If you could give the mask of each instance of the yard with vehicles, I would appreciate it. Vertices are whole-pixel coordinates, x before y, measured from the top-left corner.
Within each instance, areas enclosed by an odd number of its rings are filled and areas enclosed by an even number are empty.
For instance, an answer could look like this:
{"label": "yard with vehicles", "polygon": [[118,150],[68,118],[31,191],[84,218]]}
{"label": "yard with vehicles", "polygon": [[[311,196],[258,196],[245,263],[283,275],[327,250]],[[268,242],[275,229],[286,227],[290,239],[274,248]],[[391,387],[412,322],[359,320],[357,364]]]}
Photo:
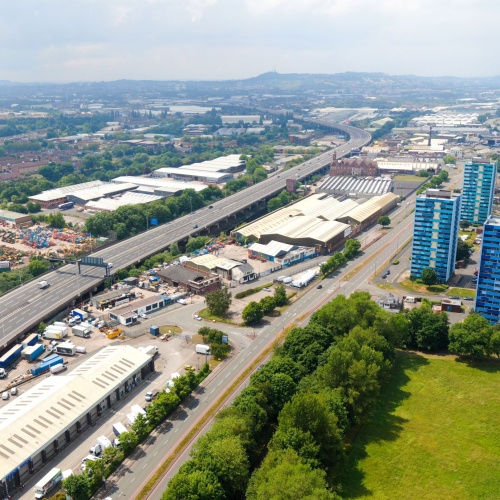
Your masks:
{"label": "yard with vehicles", "polygon": [[342,480],[343,494],[346,498],[403,498],[408,499],[431,498],[495,498],[500,490],[500,475],[493,473],[500,462],[500,417],[498,413],[497,387],[500,382],[500,365],[497,360],[488,360],[474,365],[456,361],[454,356],[441,356],[400,353],[397,358],[394,377],[383,392],[383,396],[370,419],[353,440],[349,454],[349,465]]}

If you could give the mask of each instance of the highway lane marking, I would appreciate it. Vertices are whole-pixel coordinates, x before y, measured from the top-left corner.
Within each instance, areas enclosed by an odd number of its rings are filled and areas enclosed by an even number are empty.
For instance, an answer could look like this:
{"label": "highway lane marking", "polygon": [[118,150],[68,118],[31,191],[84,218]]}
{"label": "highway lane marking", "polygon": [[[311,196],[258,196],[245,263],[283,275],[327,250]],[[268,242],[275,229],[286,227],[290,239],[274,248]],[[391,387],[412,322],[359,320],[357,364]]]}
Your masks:
{"label": "highway lane marking", "polygon": [[154,456],[156,456],[158,452],[157,450],[154,454]]}
{"label": "highway lane marking", "polygon": [[177,427],[175,431],[174,430],[175,433],[178,432],[179,429]]}
{"label": "highway lane marking", "polygon": [[142,468],[143,469],[147,467],[148,466],[147,462]]}
{"label": "highway lane marking", "polygon": [[168,439],[164,441],[164,445],[166,445],[168,443]]}
{"label": "highway lane marking", "polygon": [[211,394],[215,391],[215,387],[214,389],[208,394]]}
{"label": "highway lane marking", "polygon": [[131,484],[135,479],[135,477],[131,479]]}

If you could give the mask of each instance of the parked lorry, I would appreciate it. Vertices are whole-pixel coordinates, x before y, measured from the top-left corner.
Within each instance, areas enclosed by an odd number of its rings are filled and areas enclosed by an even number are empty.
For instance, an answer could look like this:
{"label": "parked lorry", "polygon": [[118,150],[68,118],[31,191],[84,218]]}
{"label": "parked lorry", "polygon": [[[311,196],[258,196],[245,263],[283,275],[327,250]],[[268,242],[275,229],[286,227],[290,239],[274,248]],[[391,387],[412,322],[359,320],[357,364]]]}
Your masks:
{"label": "parked lorry", "polygon": [[87,319],[89,315],[88,312],[85,311],[81,309],[74,309],[71,311],[71,315],[76,317],[76,316],[80,317],[81,321],[83,321]]}
{"label": "parked lorry", "polygon": [[38,343],[39,341],[39,337],[38,333],[32,333],[34,334],[30,334],[27,338],[22,341],[22,345],[24,349],[25,348],[29,346],[32,346]]}
{"label": "parked lorry", "polygon": [[50,283],[46,280],[43,280],[39,282],[38,285],[40,289],[44,289],[48,287],[49,287]]}
{"label": "parked lorry", "polygon": [[35,345],[24,348],[22,352],[22,357],[29,362],[31,362],[38,358],[43,352],[44,352],[45,348],[43,344],[35,344]]}
{"label": "parked lorry", "polygon": [[91,333],[91,330],[81,325],[74,325],[76,326],[72,326],[72,331],[73,335],[84,338],[89,338]]}
{"label": "parked lorry", "polygon": [[41,499],[47,496],[49,492],[55,488],[62,480],[63,477],[61,469],[57,468],[54,468],[46,474],[40,481],[36,483],[35,488],[35,499]]}
{"label": "parked lorry", "polygon": [[6,368],[13,363],[19,358],[21,357],[22,349],[23,351],[23,346],[21,345],[15,345],[8,351],[2,356],[0,358],[0,368]]}
{"label": "parked lorry", "polygon": [[131,412],[136,415],[141,414],[144,416],[146,416],[146,411],[139,405],[132,405],[131,408]]}
{"label": "parked lorry", "polygon": [[102,450],[112,447],[112,443],[111,442],[106,436],[102,435],[102,436],[97,437],[97,442],[102,448]]}
{"label": "parked lorry", "polygon": [[203,344],[197,344],[196,347],[196,352],[197,354],[210,355],[210,346]]}
{"label": "parked lorry", "polygon": [[119,436],[124,433],[128,432],[125,426],[120,422],[116,423],[114,423],[112,427],[114,432],[115,436],[117,436],[113,443],[115,447],[119,446],[120,442],[119,441]]}
{"label": "parked lorry", "polygon": [[67,331],[56,329],[48,328],[48,329],[44,331],[43,336],[44,339],[49,340],[61,340],[67,336]]}
{"label": "parked lorry", "polygon": [[55,347],[54,351],[58,354],[73,356],[76,352],[76,347],[73,343],[69,342],[64,342],[55,346]]}
{"label": "parked lorry", "polygon": [[60,364],[64,364],[64,361],[62,357],[56,354],[52,354],[45,358],[42,363],[38,365],[30,370],[32,374],[36,376],[49,371],[51,367]]}
{"label": "parked lorry", "polygon": [[143,346],[138,347],[138,350],[148,355],[155,356],[157,353],[158,355],[158,347],[150,345],[150,346],[143,347]]}

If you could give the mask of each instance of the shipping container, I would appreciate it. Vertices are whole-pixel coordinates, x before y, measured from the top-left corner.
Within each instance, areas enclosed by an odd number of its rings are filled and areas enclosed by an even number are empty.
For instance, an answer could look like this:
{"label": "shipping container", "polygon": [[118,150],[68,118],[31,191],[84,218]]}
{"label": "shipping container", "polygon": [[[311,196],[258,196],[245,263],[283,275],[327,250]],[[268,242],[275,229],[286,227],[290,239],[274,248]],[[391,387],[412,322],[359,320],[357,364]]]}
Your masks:
{"label": "shipping container", "polygon": [[74,309],[71,311],[71,315],[79,317],[82,321],[87,319],[89,315],[88,314],[87,312],[81,309]]}
{"label": "shipping container", "polygon": [[56,354],[52,354],[52,355],[45,358],[43,362],[36,367],[31,370],[32,375],[39,375],[46,372],[50,370],[50,367],[65,363],[62,357]]}
{"label": "shipping container", "polygon": [[23,349],[23,345],[16,345],[13,347],[1,357],[0,358],[0,367],[2,368],[6,368],[17,360],[21,355]]}
{"label": "shipping container", "polygon": [[29,346],[32,346],[38,343],[39,339],[39,334],[37,333],[32,333],[34,334],[30,334],[27,338],[23,340],[22,344],[23,348],[25,348]]}
{"label": "shipping container", "polygon": [[22,352],[22,357],[29,362],[31,362],[38,358],[43,352],[44,352],[45,348],[43,344],[36,344],[32,346],[27,346]]}

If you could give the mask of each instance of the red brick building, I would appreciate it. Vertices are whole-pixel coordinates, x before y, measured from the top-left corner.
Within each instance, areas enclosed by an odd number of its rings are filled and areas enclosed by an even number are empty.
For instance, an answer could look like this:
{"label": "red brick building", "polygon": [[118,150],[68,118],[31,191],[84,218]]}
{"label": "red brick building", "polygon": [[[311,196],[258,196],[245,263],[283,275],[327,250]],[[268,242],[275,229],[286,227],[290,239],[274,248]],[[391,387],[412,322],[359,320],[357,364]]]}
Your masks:
{"label": "red brick building", "polygon": [[330,166],[330,176],[345,176],[368,177],[375,177],[379,175],[379,170],[376,162],[367,158],[358,157],[337,159],[335,152]]}

